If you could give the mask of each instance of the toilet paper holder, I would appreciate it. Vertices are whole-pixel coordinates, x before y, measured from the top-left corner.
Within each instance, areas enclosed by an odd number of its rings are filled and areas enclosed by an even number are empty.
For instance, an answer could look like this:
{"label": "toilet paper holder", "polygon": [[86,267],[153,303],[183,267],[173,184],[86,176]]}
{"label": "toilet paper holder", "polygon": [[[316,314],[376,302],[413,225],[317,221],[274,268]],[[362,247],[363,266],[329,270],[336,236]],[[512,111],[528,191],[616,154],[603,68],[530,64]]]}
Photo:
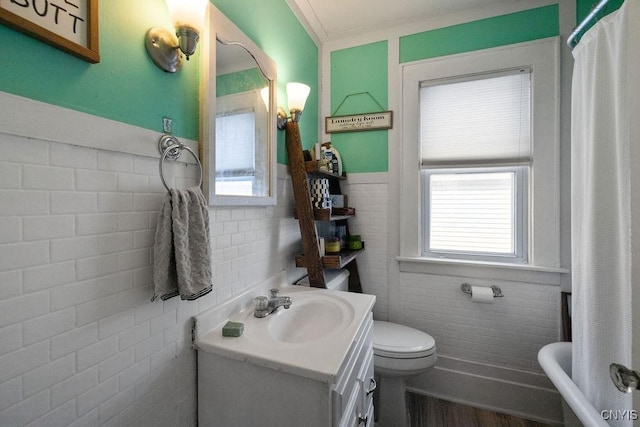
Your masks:
{"label": "toilet paper holder", "polygon": [[[493,285],[489,287],[492,289],[493,293],[493,297],[495,298],[504,296],[501,290],[498,286],[494,285]],[[470,295],[472,295],[471,285],[468,283],[465,283],[461,284],[461,289],[463,293]]]}

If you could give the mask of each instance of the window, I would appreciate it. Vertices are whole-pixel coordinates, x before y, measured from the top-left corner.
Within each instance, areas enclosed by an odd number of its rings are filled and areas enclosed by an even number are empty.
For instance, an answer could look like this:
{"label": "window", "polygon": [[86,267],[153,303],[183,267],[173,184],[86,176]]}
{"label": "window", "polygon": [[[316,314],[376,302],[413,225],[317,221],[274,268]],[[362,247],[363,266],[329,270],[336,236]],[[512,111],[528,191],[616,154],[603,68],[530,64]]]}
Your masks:
{"label": "window", "polygon": [[560,215],[559,134],[559,38],[541,40],[402,64],[402,86],[400,198],[400,251],[401,271],[429,271],[434,261],[445,262],[519,266],[523,268],[560,268],[559,220]]}
{"label": "window", "polygon": [[530,80],[531,70],[525,68],[468,77],[422,82],[420,90],[420,135],[421,163],[423,179],[420,192],[424,208],[422,229],[423,256],[492,260],[526,263],[524,226],[529,222],[523,205],[527,192],[527,176],[531,150]]}
{"label": "window", "polygon": [[252,195],[255,178],[255,112],[240,110],[217,115],[216,120],[216,194],[241,195]]}
{"label": "window", "polygon": [[255,141],[265,141],[268,121],[268,114],[259,90],[249,90],[226,95],[217,96],[216,101],[214,158],[212,159],[215,165],[215,196],[247,196],[266,195],[272,185],[266,177],[272,172],[266,165],[271,157],[268,144],[259,144]]}
{"label": "window", "polygon": [[422,194],[425,213],[422,226],[424,243],[424,256],[460,258],[501,261],[526,262],[526,225],[528,220],[525,207],[527,174],[528,168],[524,166],[474,169],[439,169],[422,171]]}
{"label": "window", "polygon": [[517,243],[516,233],[515,184],[515,172],[445,173],[425,173],[425,178],[423,195],[429,195],[425,198],[428,207],[425,226],[429,252],[440,253],[515,255]]}

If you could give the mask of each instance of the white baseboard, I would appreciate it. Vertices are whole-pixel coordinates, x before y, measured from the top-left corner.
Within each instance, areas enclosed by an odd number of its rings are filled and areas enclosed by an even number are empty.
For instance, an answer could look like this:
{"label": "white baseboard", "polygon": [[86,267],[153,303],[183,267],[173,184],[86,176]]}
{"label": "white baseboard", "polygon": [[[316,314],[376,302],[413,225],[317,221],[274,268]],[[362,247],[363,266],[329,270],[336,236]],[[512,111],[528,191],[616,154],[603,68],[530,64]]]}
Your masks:
{"label": "white baseboard", "polygon": [[480,364],[440,355],[436,367],[427,373],[407,381],[407,391],[467,405],[513,415],[531,420],[558,426],[562,425],[562,409],[560,395],[543,374],[534,373]]}

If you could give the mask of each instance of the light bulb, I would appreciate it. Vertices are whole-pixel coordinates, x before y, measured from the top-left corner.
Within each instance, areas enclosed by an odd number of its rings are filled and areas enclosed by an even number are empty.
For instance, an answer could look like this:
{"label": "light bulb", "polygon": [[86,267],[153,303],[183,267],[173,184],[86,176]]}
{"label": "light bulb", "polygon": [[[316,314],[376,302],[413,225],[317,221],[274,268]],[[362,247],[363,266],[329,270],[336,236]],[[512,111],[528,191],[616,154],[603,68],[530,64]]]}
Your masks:
{"label": "light bulb", "polygon": [[166,0],[167,6],[171,20],[175,29],[184,28],[188,28],[198,33],[202,30],[206,8],[206,7],[210,0]]}
{"label": "light bulb", "polygon": [[300,83],[291,82],[286,84],[286,89],[288,101],[288,105],[291,112],[302,112],[304,108],[307,98],[310,92],[310,87],[304,84]]}

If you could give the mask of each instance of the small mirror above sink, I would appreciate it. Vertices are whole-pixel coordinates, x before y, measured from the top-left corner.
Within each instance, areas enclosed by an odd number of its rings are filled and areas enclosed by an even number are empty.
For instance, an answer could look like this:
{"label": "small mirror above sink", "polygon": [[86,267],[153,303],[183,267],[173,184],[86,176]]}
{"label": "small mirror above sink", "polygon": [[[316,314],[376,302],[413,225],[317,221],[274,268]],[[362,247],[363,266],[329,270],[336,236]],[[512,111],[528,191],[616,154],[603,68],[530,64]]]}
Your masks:
{"label": "small mirror above sink", "polygon": [[216,43],[216,72],[215,154],[215,181],[214,196],[268,197],[270,192],[269,177],[270,169],[268,161],[270,160],[268,139],[269,123],[268,106],[260,95],[264,89],[268,98],[269,82],[260,70],[252,56],[243,46],[236,44],[228,44],[218,39]]}
{"label": "small mirror above sink", "polygon": [[202,49],[201,86],[202,157],[205,178],[203,187],[210,205],[219,206],[276,205],[276,64],[262,50],[219,10],[211,6],[210,28],[216,31],[207,37]]}

